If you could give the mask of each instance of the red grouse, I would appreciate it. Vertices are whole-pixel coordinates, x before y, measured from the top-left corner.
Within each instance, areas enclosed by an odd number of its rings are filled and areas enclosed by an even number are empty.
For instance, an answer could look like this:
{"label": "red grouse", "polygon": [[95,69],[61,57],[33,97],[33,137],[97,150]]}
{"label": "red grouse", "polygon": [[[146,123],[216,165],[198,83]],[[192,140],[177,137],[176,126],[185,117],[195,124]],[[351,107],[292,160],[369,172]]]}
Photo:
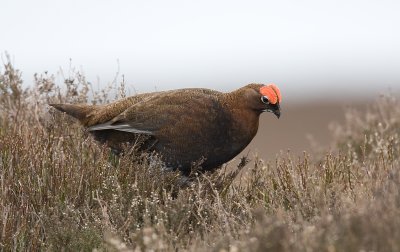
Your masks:
{"label": "red grouse", "polygon": [[83,126],[99,141],[106,144],[117,152],[121,152],[124,144],[134,144],[140,134],[148,136],[139,149],[143,151],[154,151],[159,154],[167,167],[180,169],[184,174],[189,173],[194,162],[202,160],[201,166],[203,170],[213,170],[236,156],[248,145],[257,133],[260,114],[265,111],[274,113],[279,119],[281,96],[280,91],[276,85],[250,84],[229,93],[224,93],[212,90],[195,88],[191,89],[181,89],[161,92],[147,93],[125,98],[106,105],[64,104],[49,104],[53,107],[78,119]]}

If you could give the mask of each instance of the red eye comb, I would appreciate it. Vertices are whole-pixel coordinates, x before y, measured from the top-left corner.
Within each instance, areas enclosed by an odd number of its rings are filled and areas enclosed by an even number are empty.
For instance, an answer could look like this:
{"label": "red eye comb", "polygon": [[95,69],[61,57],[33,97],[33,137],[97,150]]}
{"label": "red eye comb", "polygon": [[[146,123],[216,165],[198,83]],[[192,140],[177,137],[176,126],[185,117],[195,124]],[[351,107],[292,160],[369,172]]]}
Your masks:
{"label": "red eye comb", "polygon": [[261,95],[269,97],[268,98],[270,103],[272,104],[276,104],[281,102],[281,94],[279,88],[274,84],[268,84],[270,85],[262,86],[260,89],[260,91]]}

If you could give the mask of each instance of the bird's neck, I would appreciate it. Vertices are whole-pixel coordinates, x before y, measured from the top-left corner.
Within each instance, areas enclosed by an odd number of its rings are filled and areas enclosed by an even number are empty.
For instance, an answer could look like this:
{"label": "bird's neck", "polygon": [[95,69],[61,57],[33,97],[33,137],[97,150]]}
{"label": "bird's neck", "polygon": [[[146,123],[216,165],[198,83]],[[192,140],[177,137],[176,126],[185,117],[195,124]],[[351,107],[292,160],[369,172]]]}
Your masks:
{"label": "bird's neck", "polygon": [[259,114],[258,114],[251,110],[247,110],[239,109],[233,111],[233,115],[235,118],[236,123],[237,121],[238,128],[241,128],[241,132],[243,132],[243,137],[250,139],[248,140],[249,142],[253,139],[256,134],[258,130],[259,124]]}
{"label": "bird's neck", "polygon": [[246,138],[249,142],[253,139],[256,134],[258,130],[260,113],[257,111],[252,109],[245,104],[241,96],[240,89],[231,93],[225,94],[224,101],[225,108],[229,113],[231,115],[235,125],[234,130],[237,130],[241,135],[240,137]]}

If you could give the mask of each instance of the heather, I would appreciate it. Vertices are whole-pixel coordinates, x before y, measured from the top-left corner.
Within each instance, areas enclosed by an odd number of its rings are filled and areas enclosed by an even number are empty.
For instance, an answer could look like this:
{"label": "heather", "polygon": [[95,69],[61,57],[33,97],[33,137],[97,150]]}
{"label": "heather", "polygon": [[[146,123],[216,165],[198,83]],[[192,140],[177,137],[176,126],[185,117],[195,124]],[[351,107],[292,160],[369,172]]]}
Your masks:
{"label": "heather", "polygon": [[20,72],[7,59],[0,68],[0,249],[6,251],[238,251],[400,251],[400,117],[400,103],[396,95],[385,95],[370,103],[364,112],[347,110],[345,123],[333,127],[334,141],[331,149],[306,152],[301,157],[283,153],[264,161],[255,156],[236,157],[241,160],[239,165],[228,164],[215,173],[200,173],[194,168],[188,180],[182,178],[178,172],[165,172],[159,159],[154,155],[137,153],[135,147],[126,150],[124,155],[117,157],[106,147],[95,142],[75,120],[48,107],[48,103],[104,103],[126,96],[124,80],[114,82],[103,89],[96,90],[80,71],[71,69],[61,83],[56,83],[56,77],[48,73],[34,75],[34,84],[27,87],[23,86]]}

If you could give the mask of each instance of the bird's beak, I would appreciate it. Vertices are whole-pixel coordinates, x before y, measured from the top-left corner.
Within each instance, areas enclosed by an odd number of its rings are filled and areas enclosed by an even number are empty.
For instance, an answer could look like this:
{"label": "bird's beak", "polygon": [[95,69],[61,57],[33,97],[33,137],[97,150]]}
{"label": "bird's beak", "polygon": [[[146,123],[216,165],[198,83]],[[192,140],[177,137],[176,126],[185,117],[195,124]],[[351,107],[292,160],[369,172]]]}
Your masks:
{"label": "bird's beak", "polygon": [[273,111],[273,112],[277,117],[279,119],[281,114],[280,109],[279,107],[278,109]]}
{"label": "bird's beak", "polygon": [[275,116],[279,119],[281,115],[281,112],[279,104],[278,105],[277,103],[276,108],[264,110],[265,111],[270,112],[274,114],[275,114]]}

